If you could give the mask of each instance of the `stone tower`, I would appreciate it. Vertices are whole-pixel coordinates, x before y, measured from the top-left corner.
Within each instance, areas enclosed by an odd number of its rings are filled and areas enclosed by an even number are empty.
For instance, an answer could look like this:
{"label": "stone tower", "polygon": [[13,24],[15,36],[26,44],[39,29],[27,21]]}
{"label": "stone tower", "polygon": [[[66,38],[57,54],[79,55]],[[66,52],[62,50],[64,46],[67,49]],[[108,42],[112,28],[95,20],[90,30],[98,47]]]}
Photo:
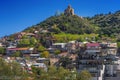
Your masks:
{"label": "stone tower", "polygon": [[69,4],[66,10],[65,8],[64,15],[69,16],[74,15],[74,10]]}

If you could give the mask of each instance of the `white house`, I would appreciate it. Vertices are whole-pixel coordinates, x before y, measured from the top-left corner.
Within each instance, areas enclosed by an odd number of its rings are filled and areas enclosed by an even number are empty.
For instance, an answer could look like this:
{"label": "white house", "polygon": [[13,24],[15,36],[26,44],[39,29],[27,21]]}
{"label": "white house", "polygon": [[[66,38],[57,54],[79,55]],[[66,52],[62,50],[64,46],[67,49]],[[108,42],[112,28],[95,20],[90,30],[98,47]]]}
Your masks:
{"label": "white house", "polygon": [[68,43],[55,43],[53,44],[52,44],[51,48],[57,49],[63,51],[67,50],[66,49],[66,44]]}

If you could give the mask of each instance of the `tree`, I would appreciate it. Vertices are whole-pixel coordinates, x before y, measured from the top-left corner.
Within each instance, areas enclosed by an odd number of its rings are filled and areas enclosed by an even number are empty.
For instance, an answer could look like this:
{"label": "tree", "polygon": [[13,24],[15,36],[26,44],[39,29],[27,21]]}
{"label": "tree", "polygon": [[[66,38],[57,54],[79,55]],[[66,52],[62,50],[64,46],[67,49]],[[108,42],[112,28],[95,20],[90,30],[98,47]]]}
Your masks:
{"label": "tree", "polygon": [[11,56],[14,57],[21,57],[22,55],[23,54],[19,51],[14,52]]}
{"label": "tree", "polygon": [[15,62],[11,62],[13,63],[10,63],[12,72],[12,75],[17,76],[25,77],[23,76],[25,76],[24,72],[25,73],[22,69],[19,63]]}
{"label": "tree", "polygon": [[59,65],[65,68],[67,68],[71,63],[72,65],[72,60],[70,58],[66,57],[61,57],[59,61]]}
{"label": "tree", "polygon": [[92,76],[91,75],[88,71],[84,70],[82,71],[79,73],[78,72],[77,79],[80,80],[91,80]]}
{"label": "tree", "polygon": [[27,80],[28,76],[26,72],[24,71],[20,65],[21,64],[19,64],[16,62],[10,62],[8,63],[4,61],[4,60],[0,58],[0,77],[4,79],[1,80],[7,80],[5,79],[14,80],[19,80],[16,78],[19,78],[21,80]]}
{"label": "tree", "polygon": [[45,51],[41,53],[41,57],[43,57],[48,58],[49,56],[49,52],[47,51]]}
{"label": "tree", "polygon": [[117,42],[117,47],[120,48],[120,42]]}
{"label": "tree", "polygon": [[43,73],[45,72],[42,73],[40,77],[41,79],[39,80],[64,80],[68,77],[70,77],[70,73],[71,73],[69,70],[65,69],[62,67],[58,67],[58,68],[54,66],[49,66],[47,72]]}
{"label": "tree", "polygon": [[4,55],[6,50],[4,49],[6,48],[0,47],[0,54],[3,54]]}
{"label": "tree", "polygon": [[39,75],[40,77],[43,73],[44,74],[45,71],[41,68],[36,67],[32,66],[31,66],[33,74],[32,78],[33,76],[35,80],[39,79]]}
{"label": "tree", "polygon": [[23,39],[19,41],[18,46],[19,47],[29,47],[30,45],[30,40],[28,39]]}
{"label": "tree", "polygon": [[118,34],[117,38],[117,42],[120,42],[120,36]]}
{"label": "tree", "polygon": [[45,47],[41,46],[39,46],[37,50],[40,52],[42,52],[46,50]]}
{"label": "tree", "polygon": [[34,46],[37,42],[37,41],[35,37],[31,37],[33,38],[30,38],[30,46]]}
{"label": "tree", "polygon": [[120,42],[117,42],[117,48],[118,46],[117,52],[120,53]]}
{"label": "tree", "polygon": [[59,50],[55,50],[54,54],[57,55],[61,53],[61,51]]}
{"label": "tree", "polygon": [[35,80],[91,80],[91,76],[89,72],[85,70],[80,72],[79,74],[76,70],[76,69],[69,70],[62,67],[48,66],[48,67],[47,71],[41,68],[36,67],[32,66],[32,70],[34,77]]}

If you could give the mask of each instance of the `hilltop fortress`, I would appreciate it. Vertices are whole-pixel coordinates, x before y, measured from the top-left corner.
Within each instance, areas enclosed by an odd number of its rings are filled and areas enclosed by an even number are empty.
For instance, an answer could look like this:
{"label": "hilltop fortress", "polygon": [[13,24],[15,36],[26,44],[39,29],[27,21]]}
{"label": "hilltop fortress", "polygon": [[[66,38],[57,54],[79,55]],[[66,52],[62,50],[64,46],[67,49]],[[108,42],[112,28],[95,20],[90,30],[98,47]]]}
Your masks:
{"label": "hilltop fortress", "polygon": [[64,15],[69,16],[74,15],[74,9],[70,6],[72,5],[68,5],[67,9],[65,9],[64,14]]}

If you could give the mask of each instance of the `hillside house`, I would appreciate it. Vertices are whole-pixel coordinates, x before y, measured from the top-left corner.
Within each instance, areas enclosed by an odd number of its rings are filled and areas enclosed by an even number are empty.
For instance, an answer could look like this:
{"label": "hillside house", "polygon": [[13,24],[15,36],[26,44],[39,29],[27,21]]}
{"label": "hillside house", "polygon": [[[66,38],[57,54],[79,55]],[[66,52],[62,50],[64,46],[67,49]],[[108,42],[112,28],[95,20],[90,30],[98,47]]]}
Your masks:
{"label": "hillside house", "polygon": [[17,51],[20,51],[24,56],[24,54],[28,54],[32,53],[33,49],[34,48],[7,48],[6,51],[7,55],[10,55]]}
{"label": "hillside house", "polygon": [[53,44],[52,44],[51,48],[60,50],[61,51],[66,51],[67,50],[66,45],[66,43],[55,43]]}
{"label": "hillside house", "polygon": [[34,53],[32,53],[31,55],[30,53],[30,58],[33,59],[39,58],[40,56],[39,52],[38,54]]}
{"label": "hillside house", "polygon": [[99,43],[87,43],[86,46],[86,53],[100,53],[100,50],[101,48]]}
{"label": "hillside house", "polygon": [[67,49],[69,53],[76,53],[76,50],[80,49],[81,43],[76,41],[71,41],[67,43]]}
{"label": "hillside house", "polygon": [[3,45],[4,44],[0,43],[0,47],[3,47]]}
{"label": "hillside house", "polygon": [[117,51],[117,43],[108,43],[108,54],[111,54],[116,55]]}
{"label": "hillside house", "polygon": [[100,44],[102,49],[102,54],[106,55],[110,54],[115,55],[117,54],[117,43],[109,43],[107,42],[105,43],[106,42]]}
{"label": "hillside house", "polygon": [[31,37],[35,37],[35,34],[33,33],[26,33],[26,36],[30,38]]}
{"label": "hillside house", "polygon": [[99,53],[98,56],[95,52],[91,54],[90,55],[91,51],[90,52],[90,53],[83,53],[79,54],[78,58],[77,59],[77,68],[78,72],[82,71],[83,70],[87,70],[91,73],[92,77],[92,80],[103,80],[103,77],[105,69],[105,65],[103,64],[104,62],[103,58],[102,60],[100,56],[99,58]]}

